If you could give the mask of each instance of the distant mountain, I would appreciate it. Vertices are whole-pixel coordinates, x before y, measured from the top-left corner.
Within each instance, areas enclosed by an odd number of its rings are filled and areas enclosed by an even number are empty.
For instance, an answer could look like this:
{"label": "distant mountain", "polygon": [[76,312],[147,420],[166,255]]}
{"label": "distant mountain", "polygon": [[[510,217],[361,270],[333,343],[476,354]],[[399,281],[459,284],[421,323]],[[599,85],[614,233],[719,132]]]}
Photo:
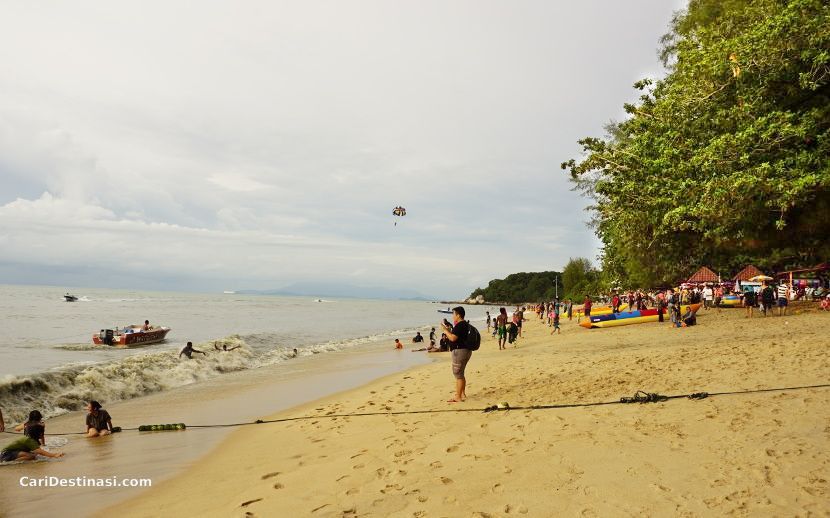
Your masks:
{"label": "distant mountain", "polygon": [[243,290],[236,292],[243,294],[278,295],[295,296],[354,298],[402,300],[422,300],[427,301],[432,299],[414,290],[378,287],[365,287],[346,284],[319,282],[298,282],[279,289],[263,290]]}

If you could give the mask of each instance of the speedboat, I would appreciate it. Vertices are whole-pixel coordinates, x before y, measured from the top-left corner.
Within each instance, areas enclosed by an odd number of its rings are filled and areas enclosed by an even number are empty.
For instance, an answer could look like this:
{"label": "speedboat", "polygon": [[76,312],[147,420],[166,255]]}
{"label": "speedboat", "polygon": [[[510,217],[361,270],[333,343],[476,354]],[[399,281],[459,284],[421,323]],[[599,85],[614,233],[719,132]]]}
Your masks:
{"label": "speedboat", "polygon": [[452,310],[448,309],[446,310],[437,310],[437,312],[444,314],[452,314],[453,312]]}
{"label": "speedboat", "polygon": [[94,345],[104,345],[118,347],[127,347],[147,345],[164,341],[167,334],[171,329],[168,327],[152,327],[148,330],[144,330],[142,325],[133,325],[118,329],[102,329],[99,333],[93,334],[92,338]]}
{"label": "speedboat", "polygon": [[66,302],[74,302],[78,300],[78,297],[70,294],[68,293],[67,292],[64,296]]}

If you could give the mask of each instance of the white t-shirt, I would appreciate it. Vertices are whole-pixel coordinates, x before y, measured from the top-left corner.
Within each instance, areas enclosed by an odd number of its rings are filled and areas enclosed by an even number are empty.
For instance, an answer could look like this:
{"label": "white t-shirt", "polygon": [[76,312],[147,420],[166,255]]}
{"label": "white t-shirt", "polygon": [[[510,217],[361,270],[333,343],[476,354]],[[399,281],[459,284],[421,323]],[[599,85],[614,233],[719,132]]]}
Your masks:
{"label": "white t-shirt", "polygon": [[713,292],[712,288],[708,287],[705,287],[703,291],[704,298],[707,300],[712,300],[713,298]]}

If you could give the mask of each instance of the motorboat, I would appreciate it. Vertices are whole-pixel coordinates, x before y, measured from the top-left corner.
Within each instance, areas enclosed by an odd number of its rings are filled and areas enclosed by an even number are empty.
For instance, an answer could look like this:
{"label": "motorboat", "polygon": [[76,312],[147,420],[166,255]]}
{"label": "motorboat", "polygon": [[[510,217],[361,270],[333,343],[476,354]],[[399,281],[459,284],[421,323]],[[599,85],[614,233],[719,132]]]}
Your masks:
{"label": "motorboat", "polygon": [[78,297],[70,294],[68,293],[67,292],[64,296],[66,302],[74,302],[78,300]]}
{"label": "motorboat", "polygon": [[142,325],[131,325],[123,328],[107,329],[102,329],[99,333],[93,334],[92,338],[94,345],[104,345],[116,347],[127,347],[147,345],[164,341],[171,328],[167,327],[152,326],[146,331]]}
{"label": "motorboat", "polygon": [[453,312],[453,311],[449,309],[445,310],[440,310],[440,309],[436,311],[443,314],[452,314]]}

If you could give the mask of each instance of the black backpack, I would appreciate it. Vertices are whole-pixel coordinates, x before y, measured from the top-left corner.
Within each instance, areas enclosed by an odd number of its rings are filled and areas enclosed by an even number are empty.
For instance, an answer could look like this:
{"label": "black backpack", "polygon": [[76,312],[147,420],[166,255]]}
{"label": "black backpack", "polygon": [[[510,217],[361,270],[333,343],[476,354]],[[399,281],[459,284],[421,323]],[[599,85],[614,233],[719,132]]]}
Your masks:
{"label": "black backpack", "polygon": [[468,326],[469,330],[465,343],[466,349],[473,351],[477,351],[480,347],[481,341],[481,336],[478,330],[468,322]]}

